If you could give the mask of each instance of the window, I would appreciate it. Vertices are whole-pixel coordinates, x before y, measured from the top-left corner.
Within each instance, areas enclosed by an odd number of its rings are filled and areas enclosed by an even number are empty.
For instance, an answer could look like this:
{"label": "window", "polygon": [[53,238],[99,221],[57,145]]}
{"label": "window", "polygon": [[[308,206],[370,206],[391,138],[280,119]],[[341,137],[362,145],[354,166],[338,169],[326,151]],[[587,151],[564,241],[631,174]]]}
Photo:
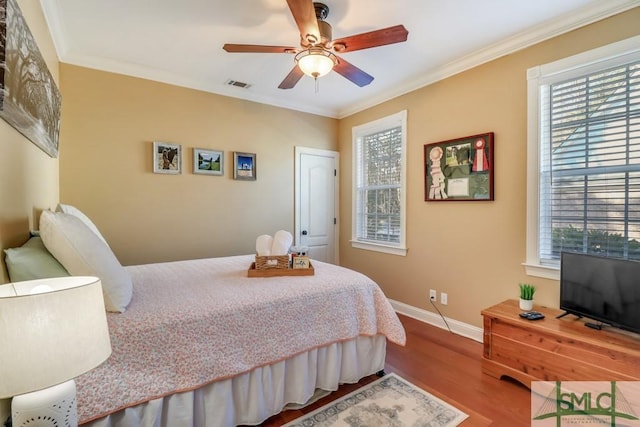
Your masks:
{"label": "window", "polygon": [[373,122],[354,127],[352,132],[353,140],[353,176],[352,247],[371,250],[400,255],[406,255],[405,231],[406,131],[406,110]]}
{"label": "window", "polygon": [[529,92],[527,263],[527,273],[544,277],[557,278],[561,251],[573,251],[640,260],[640,37],[635,37],[618,43],[528,70]]}

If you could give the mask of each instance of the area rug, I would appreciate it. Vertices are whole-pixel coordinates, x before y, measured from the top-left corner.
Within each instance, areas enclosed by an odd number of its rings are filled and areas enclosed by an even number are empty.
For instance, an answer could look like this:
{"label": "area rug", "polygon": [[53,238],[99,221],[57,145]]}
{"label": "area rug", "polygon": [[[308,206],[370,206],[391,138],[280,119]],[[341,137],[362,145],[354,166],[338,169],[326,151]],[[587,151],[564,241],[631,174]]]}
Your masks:
{"label": "area rug", "polygon": [[281,427],[366,427],[421,427],[425,426],[452,427],[457,426],[469,416],[449,404],[421,389],[395,374],[391,373],[347,395],[293,421]]}

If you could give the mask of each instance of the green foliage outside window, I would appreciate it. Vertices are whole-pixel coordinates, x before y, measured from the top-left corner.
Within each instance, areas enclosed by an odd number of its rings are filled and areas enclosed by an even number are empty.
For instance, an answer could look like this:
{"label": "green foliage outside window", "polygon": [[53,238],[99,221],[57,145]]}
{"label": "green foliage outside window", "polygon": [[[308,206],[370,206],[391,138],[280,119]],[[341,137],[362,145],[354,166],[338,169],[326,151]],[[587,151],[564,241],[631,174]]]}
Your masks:
{"label": "green foliage outside window", "polygon": [[602,230],[584,230],[571,226],[560,228],[554,228],[552,241],[553,247],[553,253],[559,255],[561,251],[579,252],[621,258],[640,260],[640,242],[635,239],[630,239],[625,242],[624,236],[619,233],[613,233]]}

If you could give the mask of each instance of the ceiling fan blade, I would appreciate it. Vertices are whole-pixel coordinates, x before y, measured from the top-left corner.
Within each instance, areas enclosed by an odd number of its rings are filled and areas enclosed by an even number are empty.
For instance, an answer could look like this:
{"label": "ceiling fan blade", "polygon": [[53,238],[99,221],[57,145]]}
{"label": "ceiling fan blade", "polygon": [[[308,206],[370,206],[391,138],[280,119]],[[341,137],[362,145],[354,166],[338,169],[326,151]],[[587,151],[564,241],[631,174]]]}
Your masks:
{"label": "ceiling fan blade", "polygon": [[280,84],[278,87],[280,89],[290,89],[294,87],[298,82],[304,74],[298,66],[296,65]]}
{"label": "ceiling fan blade", "polygon": [[333,69],[335,71],[352,82],[360,87],[366,86],[371,83],[375,78],[357,67],[349,63],[341,58],[339,58],[338,63]]}
{"label": "ceiling fan blade", "polygon": [[409,33],[403,25],[395,26],[360,34],[349,36],[334,40],[331,44],[334,50],[341,53],[348,52],[375,47],[402,42],[406,41]]}
{"label": "ceiling fan blade", "polygon": [[224,50],[231,53],[296,53],[298,49],[294,47],[278,46],[257,45],[243,44],[225,44],[223,47]]}
{"label": "ceiling fan blade", "polygon": [[287,0],[288,5],[290,10],[299,29],[301,40],[301,45],[306,46],[319,42],[321,38],[314,7],[312,0]]}

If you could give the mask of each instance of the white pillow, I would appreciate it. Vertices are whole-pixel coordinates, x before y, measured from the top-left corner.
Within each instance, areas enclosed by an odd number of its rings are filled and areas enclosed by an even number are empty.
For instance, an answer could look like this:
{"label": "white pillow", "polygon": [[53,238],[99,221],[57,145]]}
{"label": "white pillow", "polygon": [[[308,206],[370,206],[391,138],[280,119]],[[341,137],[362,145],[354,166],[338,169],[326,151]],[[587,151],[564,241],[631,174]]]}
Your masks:
{"label": "white pillow", "polygon": [[71,205],[63,204],[58,204],[56,211],[61,212],[72,215],[78,218],[92,231],[108,246],[106,239],[102,235],[95,224],[91,220],[90,218],[77,208]]}
{"label": "white pillow", "polygon": [[73,276],[96,276],[101,279],[106,311],[124,312],[132,297],[132,282],[129,275],[119,262],[109,247],[76,216],[59,212],[43,211],[40,218],[40,235],[46,248],[65,268]]}

